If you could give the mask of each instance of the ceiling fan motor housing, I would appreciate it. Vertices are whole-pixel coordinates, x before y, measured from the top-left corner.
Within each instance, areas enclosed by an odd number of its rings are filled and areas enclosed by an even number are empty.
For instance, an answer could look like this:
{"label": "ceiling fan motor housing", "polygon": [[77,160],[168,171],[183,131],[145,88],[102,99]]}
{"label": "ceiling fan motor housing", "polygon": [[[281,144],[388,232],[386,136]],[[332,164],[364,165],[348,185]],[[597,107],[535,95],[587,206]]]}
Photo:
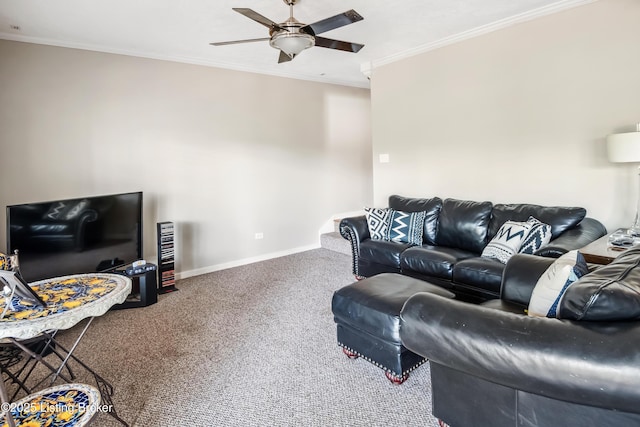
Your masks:
{"label": "ceiling fan motor housing", "polygon": [[282,51],[291,57],[296,55],[308,48],[313,47],[315,43],[315,39],[313,35],[299,29],[306,26],[292,17],[283,23],[279,24],[282,29],[273,28],[270,32],[271,38],[269,42],[271,46]]}

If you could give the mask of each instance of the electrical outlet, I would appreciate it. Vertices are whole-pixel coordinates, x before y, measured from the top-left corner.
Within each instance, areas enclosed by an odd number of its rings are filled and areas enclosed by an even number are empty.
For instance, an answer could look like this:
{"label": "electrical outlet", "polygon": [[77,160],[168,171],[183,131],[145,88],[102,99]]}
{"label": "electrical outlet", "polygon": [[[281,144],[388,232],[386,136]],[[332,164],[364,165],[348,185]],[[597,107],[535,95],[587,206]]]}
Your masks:
{"label": "electrical outlet", "polygon": [[259,232],[255,233],[255,239],[258,240],[263,239],[264,237],[263,233],[262,232]]}

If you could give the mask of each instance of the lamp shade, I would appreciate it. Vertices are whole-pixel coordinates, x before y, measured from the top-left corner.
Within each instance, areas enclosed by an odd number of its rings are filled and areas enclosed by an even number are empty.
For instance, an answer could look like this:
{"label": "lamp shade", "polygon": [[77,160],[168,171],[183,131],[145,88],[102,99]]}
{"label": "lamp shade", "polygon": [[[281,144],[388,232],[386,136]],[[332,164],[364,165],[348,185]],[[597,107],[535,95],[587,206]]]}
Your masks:
{"label": "lamp shade", "polygon": [[630,132],[628,133],[614,134],[607,136],[607,149],[609,161],[614,162],[640,162],[640,132]]}

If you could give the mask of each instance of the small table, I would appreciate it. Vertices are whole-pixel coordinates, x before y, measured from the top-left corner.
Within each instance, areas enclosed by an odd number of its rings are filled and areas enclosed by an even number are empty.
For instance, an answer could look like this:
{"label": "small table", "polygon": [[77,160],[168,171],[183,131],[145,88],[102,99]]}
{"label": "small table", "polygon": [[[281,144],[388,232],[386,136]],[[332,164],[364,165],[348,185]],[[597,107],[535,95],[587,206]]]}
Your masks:
{"label": "small table", "polygon": [[[53,278],[32,283],[30,287],[47,303],[45,307],[31,305],[14,297],[12,306],[17,309],[9,308],[0,320],[0,341],[12,343],[52,371],[52,383],[59,377],[68,382],[70,381],[60,372],[71,358],[93,374],[103,399],[111,405],[110,397],[113,393],[113,386],[74,355],[74,351],[95,317],[105,314],[112,306],[124,302],[131,291],[131,279],[121,275],[111,274],[93,273]],[[64,357],[60,366],[56,368],[26,346],[22,342],[42,335],[58,349],[64,352]],[[56,330],[69,329],[85,319],[89,320],[69,350],[65,349],[55,338]],[[7,396],[4,381],[0,381],[0,393],[3,403],[7,403]],[[112,411],[108,413],[125,426],[128,424],[120,419],[116,412]],[[6,304],[5,299],[0,299],[0,312],[4,311]]]}
{"label": "small table", "polygon": [[605,265],[610,263],[628,248],[618,248],[609,246],[608,242],[610,234],[608,234],[592,242],[578,251],[584,256],[586,263]]}

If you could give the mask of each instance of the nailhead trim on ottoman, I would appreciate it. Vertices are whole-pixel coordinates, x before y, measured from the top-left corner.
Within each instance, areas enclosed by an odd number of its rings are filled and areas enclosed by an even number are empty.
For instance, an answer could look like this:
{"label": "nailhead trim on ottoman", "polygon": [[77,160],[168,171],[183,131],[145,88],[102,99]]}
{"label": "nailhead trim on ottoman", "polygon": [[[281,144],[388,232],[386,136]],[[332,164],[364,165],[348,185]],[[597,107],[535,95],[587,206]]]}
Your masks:
{"label": "nailhead trim on ottoman", "polygon": [[406,349],[400,339],[400,312],[405,300],[419,292],[429,292],[452,298],[454,294],[442,288],[424,281],[394,273],[384,273],[364,279],[335,291],[332,302],[332,309],[337,327],[338,344],[349,352],[358,356],[384,370],[390,380],[398,384],[405,380],[408,374],[424,363],[426,359]]}
{"label": "nailhead trim on ottoman", "polygon": [[398,374],[392,370],[380,364],[374,360],[366,356],[361,354],[355,350],[350,348],[342,343],[338,341],[338,345],[346,349],[350,352],[355,354],[359,357],[371,363],[389,373],[394,377],[399,380],[404,377],[427,361],[428,359],[424,358],[409,368],[405,370],[400,374]]}

